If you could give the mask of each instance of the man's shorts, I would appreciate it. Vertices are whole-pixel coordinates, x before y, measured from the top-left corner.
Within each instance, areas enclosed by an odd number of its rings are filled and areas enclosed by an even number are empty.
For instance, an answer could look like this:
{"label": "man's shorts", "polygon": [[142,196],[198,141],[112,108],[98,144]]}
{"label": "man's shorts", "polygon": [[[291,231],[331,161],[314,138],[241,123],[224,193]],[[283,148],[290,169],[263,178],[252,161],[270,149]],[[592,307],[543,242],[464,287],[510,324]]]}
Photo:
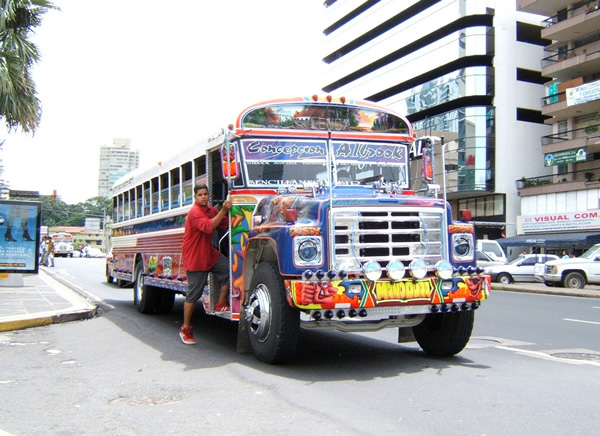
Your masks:
{"label": "man's shorts", "polygon": [[196,303],[201,296],[207,280],[209,272],[213,272],[213,277],[219,289],[224,285],[228,284],[229,278],[229,260],[221,253],[216,263],[210,271],[187,271],[188,289],[185,301],[189,303]]}

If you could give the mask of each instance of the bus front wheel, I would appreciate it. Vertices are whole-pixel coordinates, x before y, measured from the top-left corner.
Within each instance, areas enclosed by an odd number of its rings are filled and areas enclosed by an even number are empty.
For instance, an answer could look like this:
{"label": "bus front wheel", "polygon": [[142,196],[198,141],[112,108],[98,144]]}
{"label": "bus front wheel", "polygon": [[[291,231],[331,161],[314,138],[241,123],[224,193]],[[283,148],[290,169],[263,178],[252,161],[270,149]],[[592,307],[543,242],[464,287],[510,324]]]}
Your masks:
{"label": "bus front wheel", "polygon": [[413,327],[413,332],[418,344],[427,354],[438,357],[445,357],[454,355],[462,351],[469,341],[474,323],[474,311],[464,311],[453,313],[444,313],[428,314],[422,323]]}
{"label": "bus front wheel", "polygon": [[157,308],[158,302],[158,294],[155,288],[145,285],[144,282],[143,268],[141,262],[137,262],[134,272],[134,282],[133,287],[134,301],[134,305],[136,305],[139,312],[145,314],[154,313]]}
{"label": "bus front wheel", "polygon": [[283,363],[291,357],[295,350],[299,333],[299,311],[288,304],[285,294],[284,282],[275,263],[263,262],[258,267],[254,273],[251,283],[249,299],[244,313],[248,322],[248,331],[250,346],[255,356],[261,361],[272,364]]}

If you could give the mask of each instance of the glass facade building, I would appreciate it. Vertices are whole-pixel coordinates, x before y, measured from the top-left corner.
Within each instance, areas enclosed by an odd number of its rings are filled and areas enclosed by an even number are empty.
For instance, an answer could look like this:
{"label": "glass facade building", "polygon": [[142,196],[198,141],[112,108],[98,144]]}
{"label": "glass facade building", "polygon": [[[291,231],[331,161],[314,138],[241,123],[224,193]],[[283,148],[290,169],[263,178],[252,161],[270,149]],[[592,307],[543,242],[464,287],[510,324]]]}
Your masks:
{"label": "glass facade building", "polygon": [[[514,180],[533,171],[544,171],[543,165],[526,167],[524,160],[539,154],[539,137],[548,132],[539,107],[539,98],[544,95],[539,64],[535,65],[525,58],[533,53],[543,53],[543,44],[539,35],[539,17],[517,13],[514,2],[471,0],[370,1],[330,0],[324,3],[328,10],[324,32],[327,38],[324,57],[328,67],[325,91],[332,94],[375,101],[408,116],[420,136],[431,135],[444,137],[444,169],[441,164],[441,149],[436,151],[436,181],[445,186],[455,214],[460,217],[460,210],[468,210],[475,221],[479,237],[497,238],[514,231],[514,217],[519,206]],[[425,189],[421,179],[419,150],[413,150],[411,172],[413,187]],[[511,153],[520,148],[519,159],[509,158],[503,153]],[[520,70],[529,72],[528,80],[518,80]]]}

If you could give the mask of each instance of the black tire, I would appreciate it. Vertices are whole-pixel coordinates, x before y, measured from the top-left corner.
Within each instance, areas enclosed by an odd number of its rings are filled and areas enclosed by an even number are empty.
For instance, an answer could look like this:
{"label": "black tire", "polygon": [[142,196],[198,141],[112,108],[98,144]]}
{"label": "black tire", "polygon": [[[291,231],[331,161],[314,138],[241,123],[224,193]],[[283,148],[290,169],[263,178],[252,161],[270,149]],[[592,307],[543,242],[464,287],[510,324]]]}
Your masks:
{"label": "black tire", "polygon": [[564,277],[563,281],[563,285],[565,288],[578,289],[583,289],[586,283],[585,277],[581,273],[577,272],[568,272]]}
{"label": "black tire", "polygon": [[155,313],[158,305],[158,294],[156,288],[144,284],[143,268],[141,262],[137,262],[134,272],[134,281],[133,285],[134,303],[140,313],[147,314]]}
{"label": "black tire", "polygon": [[416,339],[423,351],[430,355],[438,357],[445,357],[454,355],[462,351],[469,341],[474,323],[474,311],[463,311],[465,312],[446,313],[428,314],[423,322],[413,328],[413,332]]}
{"label": "black tire", "polygon": [[170,313],[173,307],[175,298],[175,292],[169,290],[163,289],[157,289],[156,291],[158,294],[158,299],[156,311],[156,314],[166,314]]}
{"label": "black tire", "polygon": [[496,281],[499,283],[505,284],[509,284],[513,283],[513,280],[510,274],[504,273],[502,273],[497,276]]}
{"label": "black tire", "polygon": [[260,361],[271,364],[285,363],[294,354],[298,339],[299,331],[299,311],[288,304],[286,297],[283,280],[275,263],[262,262],[254,273],[250,288],[250,293],[246,313],[250,315],[248,322],[248,332],[250,345],[254,354]]}
{"label": "black tire", "polygon": [[106,282],[110,284],[111,284],[115,281],[114,280],[113,276],[110,275],[108,267],[106,267]]}

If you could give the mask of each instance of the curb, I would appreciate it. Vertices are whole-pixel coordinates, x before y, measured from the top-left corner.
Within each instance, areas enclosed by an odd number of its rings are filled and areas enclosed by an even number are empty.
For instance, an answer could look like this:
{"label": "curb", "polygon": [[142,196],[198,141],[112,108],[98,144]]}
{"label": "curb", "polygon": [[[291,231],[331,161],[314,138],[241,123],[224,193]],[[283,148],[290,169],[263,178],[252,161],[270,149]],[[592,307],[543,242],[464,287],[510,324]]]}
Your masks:
{"label": "curb", "polygon": [[59,279],[55,274],[41,270],[38,276],[58,294],[71,303],[71,307],[62,311],[44,312],[34,315],[22,315],[0,322],[0,332],[19,330],[36,327],[73,321],[90,319],[96,316],[98,307],[88,301],[67,282]]}
{"label": "curb", "polygon": [[587,289],[580,289],[558,288],[559,290],[543,285],[536,287],[526,284],[516,284],[506,285],[494,282],[492,284],[491,291],[506,291],[523,293],[527,293],[549,295],[574,297],[587,298],[600,298],[600,291],[589,290]]}
{"label": "curb", "polygon": [[62,313],[53,315],[10,321],[0,322],[0,332],[19,330],[36,327],[73,321],[80,320],[90,319],[96,316],[97,307],[95,307],[78,311]]}

